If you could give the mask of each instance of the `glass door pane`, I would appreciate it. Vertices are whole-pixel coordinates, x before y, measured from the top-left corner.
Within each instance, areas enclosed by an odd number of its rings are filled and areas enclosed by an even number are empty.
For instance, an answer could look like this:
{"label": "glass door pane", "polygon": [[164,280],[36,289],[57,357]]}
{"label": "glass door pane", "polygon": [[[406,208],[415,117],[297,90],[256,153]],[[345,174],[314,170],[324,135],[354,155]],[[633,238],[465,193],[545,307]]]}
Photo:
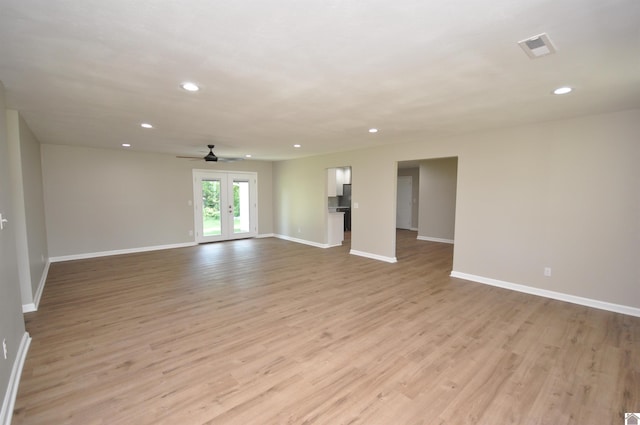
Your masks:
{"label": "glass door pane", "polygon": [[221,217],[221,180],[201,180],[202,206],[202,235],[205,237],[218,236],[222,234]]}
{"label": "glass door pane", "polygon": [[233,182],[233,234],[243,233],[247,233],[251,231],[250,208],[250,185],[249,181],[245,181],[234,179]]}

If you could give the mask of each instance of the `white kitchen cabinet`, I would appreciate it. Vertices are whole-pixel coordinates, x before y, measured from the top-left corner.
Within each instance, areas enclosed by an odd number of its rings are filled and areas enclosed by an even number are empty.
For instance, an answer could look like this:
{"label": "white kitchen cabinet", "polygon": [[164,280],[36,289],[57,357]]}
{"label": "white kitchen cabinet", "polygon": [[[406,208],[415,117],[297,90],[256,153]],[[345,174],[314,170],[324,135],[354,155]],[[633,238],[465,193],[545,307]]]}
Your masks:
{"label": "white kitchen cabinet", "polygon": [[327,192],[328,192],[327,196],[330,197],[334,197],[338,196],[337,192],[336,169],[337,168],[329,168],[327,171]]}
{"label": "white kitchen cabinet", "polygon": [[344,212],[330,212],[328,215],[328,245],[329,247],[342,245],[344,238]]}
{"label": "white kitchen cabinet", "polygon": [[344,173],[344,168],[336,168],[336,192],[337,196],[343,196]]}
{"label": "white kitchen cabinet", "polygon": [[345,168],[331,168],[327,170],[327,179],[328,197],[343,196],[343,184],[351,184],[351,170],[349,166]]}
{"label": "white kitchen cabinet", "polygon": [[344,170],[344,179],[343,184],[351,184],[351,167],[346,167],[342,170]]}

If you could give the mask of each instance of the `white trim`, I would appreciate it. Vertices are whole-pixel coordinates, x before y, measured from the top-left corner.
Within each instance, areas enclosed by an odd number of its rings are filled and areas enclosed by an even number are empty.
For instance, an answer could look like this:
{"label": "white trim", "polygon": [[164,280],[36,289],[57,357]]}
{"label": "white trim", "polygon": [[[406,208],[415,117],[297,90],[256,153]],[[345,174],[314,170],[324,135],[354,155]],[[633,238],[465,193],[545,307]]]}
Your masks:
{"label": "white trim", "polygon": [[34,302],[36,311],[38,307],[40,302],[48,274],[49,269],[51,264],[50,260],[47,260],[44,269],[42,273],[40,282],[35,294],[34,298]]}
{"label": "white trim", "polygon": [[426,241],[428,241],[442,243],[454,244],[454,240],[450,239],[435,238],[431,237],[423,236],[417,236],[417,240]]}
{"label": "white trim", "polygon": [[37,307],[36,307],[35,303],[29,303],[27,304],[23,304],[22,306],[22,310],[23,314],[37,311]]}
{"label": "white trim", "polygon": [[633,316],[640,317],[640,308],[611,303],[572,295],[508,282],[460,272],[452,271],[450,275],[452,277],[476,282],[529,294],[558,300],[599,309]]}
{"label": "white trim", "polygon": [[276,234],[274,237],[285,240],[293,242],[307,245],[319,248],[328,248],[331,247],[327,244],[323,244],[311,241],[295,238],[289,236]]}
{"label": "white trim", "polygon": [[47,260],[43,271],[41,277],[40,282],[35,294],[33,302],[28,304],[23,304],[22,309],[23,313],[27,313],[37,311],[44,288],[48,274],[49,268],[51,263],[50,260]]}
{"label": "white trim", "polygon": [[86,259],[93,258],[116,255],[136,253],[170,249],[189,247],[196,246],[197,242],[189,242],[187,243],[165,245],[161,245],[145,247],[127,249],[107,251],[71,255],[54,257],[49,258],[51,263],[58,262],[82,259]]}
{"label": "white trim", "polygon": [[266,234],[259,234],[254,237],[256,238],[264,238],[275,237],[277,236],[273,233],[270,233]]}
{"label": "white trim", "polygon": [[417,231],[420,229],[416,228],[413,227],[408,230],[414,231],[418,232]]}
{"label": "white trim", "polygon": [[10,425],[12,420],[15,401],[17,396],[20,379],[31,340],[31,338],[27,332],[25,332],[20,343],[14,364],[12,368],[7,390],[5,394],[0,412],[0,425]]}
{"label": "white trim", "polygon": [[386,262],[391,263],[397,263],[397,258],[395,257],[388,257],[379,255],[351,249],[349,253],[353,255],[359,256],[372,259]]}

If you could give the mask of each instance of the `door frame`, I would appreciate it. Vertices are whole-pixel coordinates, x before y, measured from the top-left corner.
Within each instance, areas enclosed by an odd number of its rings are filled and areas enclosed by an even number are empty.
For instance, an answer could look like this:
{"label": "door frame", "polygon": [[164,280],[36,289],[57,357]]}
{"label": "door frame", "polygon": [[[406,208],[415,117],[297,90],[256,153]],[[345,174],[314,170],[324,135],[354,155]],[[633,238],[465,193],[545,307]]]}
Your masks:
{"label": "door frame", "polygon": [[[194,224],[194,237],[197,244],[239,239],[250,238],[257,236],[258,232],[258,180],[257,172],[216,170],[193,169],[193,202]],[[232,188],[233,181],[237,178],[246,179],[249,181],[249,189],[250,203],[249,208],[250,232],[234,233],[232,230],[227,232],[223,231],[221,235],[212,237],[205,237],[200,234],[202,229],[202,195],[200,182],[208,177],[215,179],[221,179],[221,198],[220,202],[223,203],[222,190],[226,191],[228,196],[228,188]],[[223,219],[221,215],[221,227]],[[223,208],[221,204],[221,213]]]}

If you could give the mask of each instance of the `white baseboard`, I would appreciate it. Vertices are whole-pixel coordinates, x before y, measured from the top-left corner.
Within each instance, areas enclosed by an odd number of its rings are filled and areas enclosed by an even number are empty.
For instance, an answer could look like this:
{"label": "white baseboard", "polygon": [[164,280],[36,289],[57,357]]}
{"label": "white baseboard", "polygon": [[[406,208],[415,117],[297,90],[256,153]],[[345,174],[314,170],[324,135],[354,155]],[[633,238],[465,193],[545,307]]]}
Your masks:
{"label": "white baseboard", "polygon": [[319,248],[329,248],[330,246],[331,245],[325,244],[323,244],[311,241],[295,238],[289,236],[276,234],[275,233],[274,237],[285,240],[293,242],[307,245]]}
{"label": "white baseboard", "polygon": [[[333,247],[342,246],[342,244],[328,245],[330,244],[322,244],[310,241],[294,238],[288,236],[282,235],[275,235],[276,238],[312,246],[320,248],[329,248]],[[353,255],[369,258],[390,263],[396,263],[398,258],[394,257],[388,257],[370,253],[355,250],[351,249],[349,253]]]}
{"label": "white baseboard", "polygon": [[35,303],[29,303],[27,304],[23,304],[22,306],[22,310],[23,314],[37,311],[37,307],[36,307]]}
{"label": "white baseboard", "polygon": [[50,258],[50,263],[74,260],[85,259],[116,255],[136,253],[155,251],[160,250],[180,248],[196,246],[196,242],[153,246],[118,250],[106,251],[72,255],[53,257]]}
{"label": "white baseboard", "polygon": [[269,233],[267,234],[259,234],[254,238],[264,238],[275,237],[277,236],[273,233]]}
{"label": "white baseboard", "polygon": [[37,311],[44,288],[48,274],[49,268],[51,263],[48,259],[43,270],[39,284],[34,297],[33,303],[25,304],[24,303],[22,307],[23,313],[27,313]]}
{"label": "white baseboard", "polygon": [[443,243],[454,244],[454,240],[450,239],[435,238],[431,237],[421,236],[417,236],[417,240],[426,241],[436,242]]}
{"label": "white baseboard", "polygon": [[567,294],[538,288],[484,277],[460,272],[452,271],[450,275],[452,277],[476,282],[512,290],[519,292],[535,295],[599,309],[628,315],[633,316],[640,317],[640,308],[616,304]]}
{"label": "white baseboard", "polygon": [[350,254],[367,258],[373,259],[390,263],[396,263],[398,258],[394,257],[388,257],[379,255],[351,249]]}
{"label": "white baseboard", "polygon": [[0,413],[0,425],[10,425],[12,420],[15,401],[17,396],[20,379],[31,340],[29,335],[26,331],[22,338],[17,354],[16,359],[13,365],[6,393],[4,395],[2,406]]}

